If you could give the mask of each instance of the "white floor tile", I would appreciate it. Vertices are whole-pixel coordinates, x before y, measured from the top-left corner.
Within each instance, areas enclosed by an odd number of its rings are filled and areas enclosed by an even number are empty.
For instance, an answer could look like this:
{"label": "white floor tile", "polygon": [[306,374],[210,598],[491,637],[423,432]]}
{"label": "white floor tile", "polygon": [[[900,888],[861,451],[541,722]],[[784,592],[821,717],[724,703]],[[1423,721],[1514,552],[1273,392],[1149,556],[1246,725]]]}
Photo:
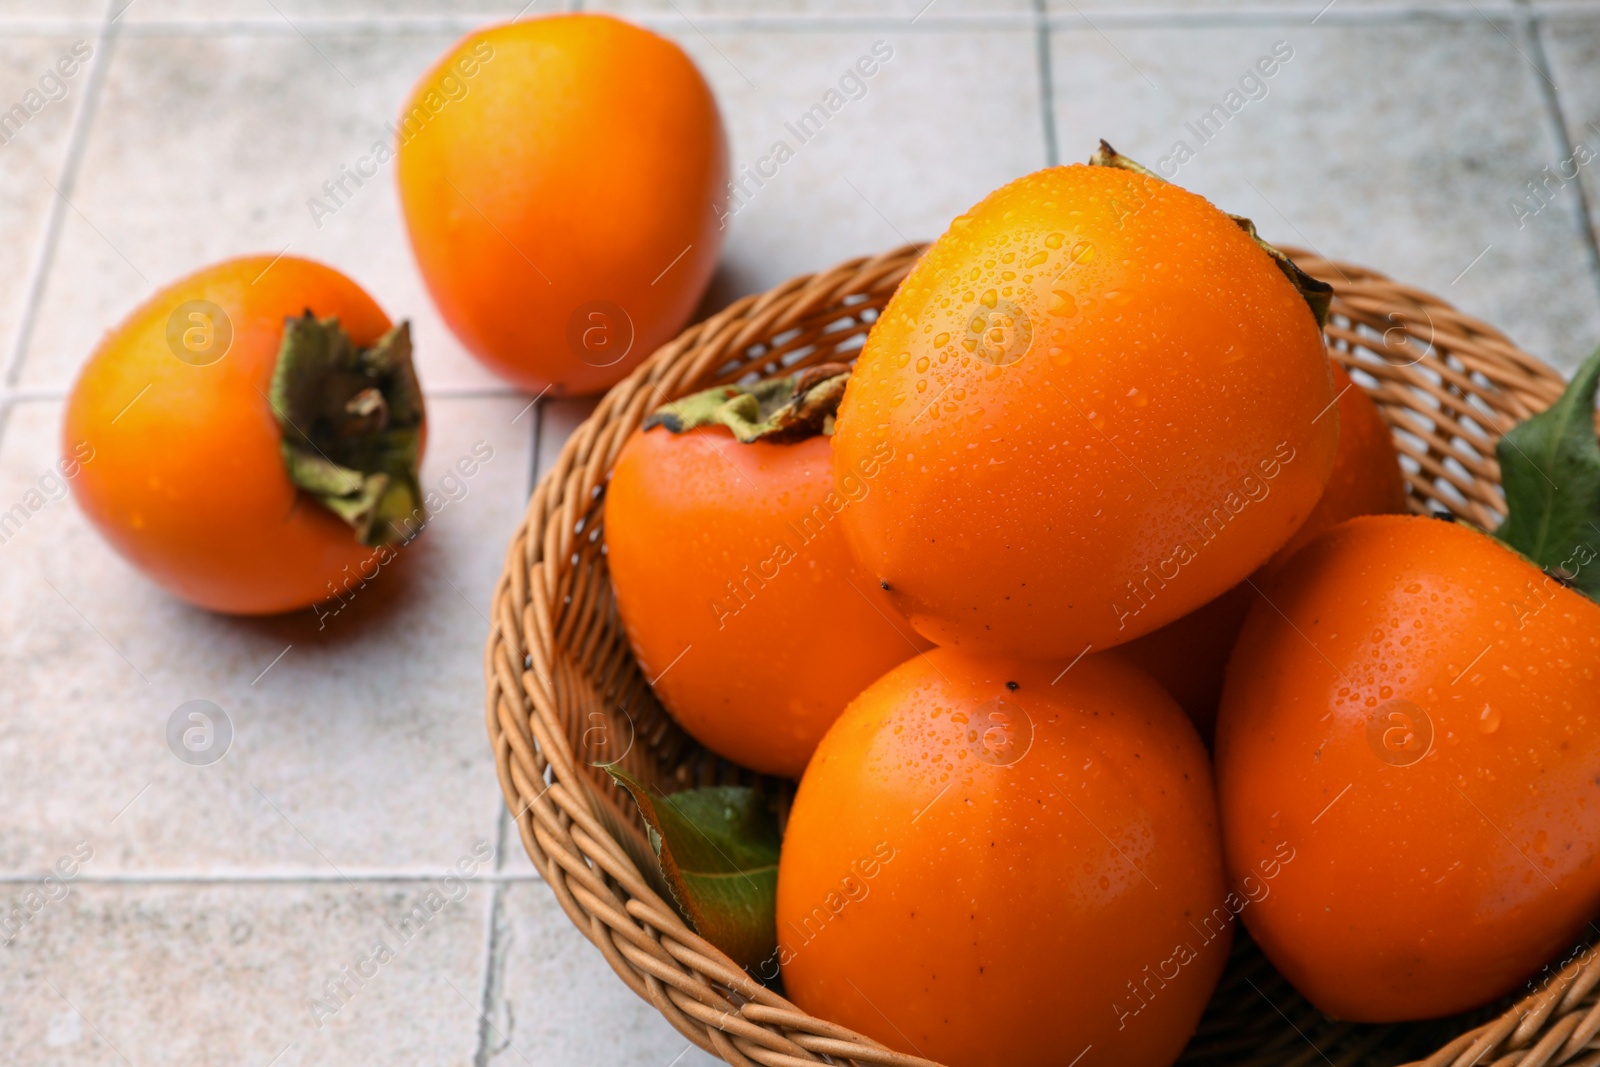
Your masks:
{"label": "white floor tile", "polygon": [[103,49],[92,33],[82,37],[7,35],[0,29],[0,69],[8,72],[0,92],[0,185],[6,192],[0,199],[0,234],[4,240],[0,274],[0,367],[4,367],[15,349],[28,291],[52,207],[58,196],[73,120],[86,97],[95,65],[104,60]]}
{"label": "white floor tile", "polygon": [[[722,262],[712,284],[712,307],[854,256],[873,254],[942,233],[951,219],[994,188],[1045,163],[1035,36],[1032,32],[862,29],[846,31],[673,33],[709,76],[727,116],[738,197],[732,204]],[[876,46],[885,55],[872,78],[845,84],[859,99],[839,93],[841,79]],[[801,118],[830,103],[835,106],[825,123],[815,118],[803,127]],[[955,70],[982,72],[975,77],[952,77]]]}
{"label": "white floor tile", "polygon": [[6,1005],[6,1025],[0,1028],[0,1060],[15,1067],[178,1064],[190,1067],[306,1067],[317,1064],[422,1064],[466,1067],[473,1062],[481,1000],[482,960],[490,887],[482,882],[458,881],[277,886],[245,885],[165,886],[69,885],[69,894],[35,912],[0,958],[0,1001]]}
{"label": "white floor tile", "polygon": [[[306,612],[266,619],[234,619],[202,612],[168,598],[114,554],[85,523],[70,498],[44,504],[0,549],[0,594],[10,609],[0,617],[0,646],[8,698],[0,708],[0,773],[11,799],[0,811],[0,871],[38,871],[78,838],[93,842],[99,872],[349,871],[430,868],[447,863],[478,837],[492,837],[501,803],[483,726],[481,666],[490,594],[528,483],[530,428],[510,421],[521,405],[515,399],[433,401],[423,484],[455,498],[435,513],[429,529],[334,614]],[[6,509],[42,484],[56,458],[58,404],[32,402],[15,408],[0,453],[0,497]],[[209,699],[227,712],[236,734],[226,758],[207,767],[181,764],[167,748],[164,728],[175,708],[191,699]],[[494,452],[469,479],[451,467],[480,441]]]}
{"label": "white floor tile", "polygon": [[[1555,84],[1560,87],[1559,97],[1571,151],[1554,153],[1518,177],[1523,184],[1509,193],[1504,211],[1530,228],[1547,214],[1559,219],[1569,217],[1578,207],[1579,186],[1571,179],[1575,170],[1587,197],[1589,220],[1596,241],[1600,238],[1600,138],[1600,9],[1590,8],[1586,18],[1569,18],[1546,23],[1542,38]],[[1593,331],[1572,337],[1569,343],[1576,356],[1585,356],[1600,344],[1600,333]],[[1585,279],[1575,275],[1568,284],[1578,289]]]}
{"label": "white floor tile", "polygon": [[[1515,27],[1510,40],[1485,20],[1358,27],[1337,25],[1298,29],[1275,27],[1053,33],[1056,118],[1064,159],[1085,159],[1099,137],[1237,214],[1252,217],[1266,238],[1370,266],[1439,295],[1502,329],[1526,349],[1569,372],[1600,335],[1600,298],[1570,197],[1519,227],[1506,204],[1526,180],[1559,157],[1548,112]],[[1277,42],[1294,53],[1265,84],[1265,97],[1248,101],[1204,142],[1188,126],[1223,102]],[[1181,168],[1173,153],[1180,140],[1196,152]]]}

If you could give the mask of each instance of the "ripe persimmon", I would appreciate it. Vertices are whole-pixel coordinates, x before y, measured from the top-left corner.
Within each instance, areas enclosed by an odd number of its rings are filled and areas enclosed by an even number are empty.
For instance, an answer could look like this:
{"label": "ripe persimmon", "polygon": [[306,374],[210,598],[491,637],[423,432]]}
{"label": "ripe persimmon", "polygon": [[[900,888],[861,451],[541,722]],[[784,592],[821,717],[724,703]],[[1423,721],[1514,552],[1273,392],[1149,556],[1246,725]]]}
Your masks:
{"label": "ripe persimmon", "polygon": [[1258,595],[1248,582],[1243,582],[1186,615],[1146,635],[1118,647],[1113,651],[1149,673],[1175,698],[1208,744],[1212,737],[1227,663],[1242,625]]}
{"label": "ripe persimmon", "polygon": [[1279,566],[1319,533],[1357,515],[1406,512],[1406,487],[1389,426],[1369,396],[1352,382],[1339,363],[1331,366],[1338,400],[1340,435],[1333,468],[1322,496],[1301,528],[1250,578],[1197,610],[1121,647],[1120,652],[1152,674],[1175,697],[1207,740],[1212,735],[1228,657],[1250,608],[1257,597],[1255,588],[1273,567]]}
{"label": "ripe persimmon", "polygon": [[1352,519],[1313,540],[1271,578],[1245,624],[1228,670],[1216,737],[1216,766],[1227,861],[1234,876],[1282,839],[1298,853],[1266,898],[1243,913],[1245,924],[1270,960],[1321,1010],[1342,1019],[1373,1022],[1423,1018],[1465,1010],[1509,991],[1576,938],[1600,905],[1600,804],[1595,797],[1600,760],[1600,605],[1561,585],[1514,552],[1469,527],[1418,517],[1378,516]]}
{"label": "ripe persimmon", "polygon": [[83,442],[95,451],[72,484],[86,517],[122,556],[173,595],[213,611],[255,615],[299,609],[334,595],[337,584],[393,553],[392,544],[413,535],[425,519],[417,477],[424,434],[422,398],[411,363],[409,327],[396,326],[358,285],[330,267],[296,257],[258,256],[225,261],[183,278],[154,295],[103,338],[80,372],[66,404],[62,431],[63,453],[72,456]]}
{"label": "ripe persimmon", "polygon": [[826,735],[801,780],[782,845],[777,890],[778,961],[787,994],[802,1010],[873,1037],[895,1050],[962,1067],[1041,1067],[1065,1064],[1165,1067],[1187,1043],[1226,961],[1239,902],[1225,891],[1209,765],[1202,744],[1176,704],[1152,679],[1113,656],[1088,656],[1057,678],[1058,667],[938,647],[894,669],[859,695]]}
{"label": "ripe persimmon", "polygon": [[842,472],[884,441],[897,451],[873,495],[844,517],[853,549],[921,633],[940,645],[1006,650],[1059,662],[1145,634],[1220,595],[1266,561],[1307,518],[1324,488],[1338,437],[1331,379],[1318,318],[1327,291],[1266,249],[1240,220],[1102,149],[1094,164],[1049,168],[1003,186],[953,222],[902,283],[869,335],[839,414],[834,450]]}
{"label": "ripe persimmon", "polygon": [[1341,365],[1331,362],[1334,385],[1338,398],[1339,438],[1334,463],[1323,493],[1307,519],[1264,567],[1280,566],[1320,533],[1359,515],[1402,514],[1407,512],[1405,479],[1389,425],[1369,395],[1352,380]]}
{"label": "ripe persimmon", "polygon": [[[767,426],[745,444],[719,422],[723,402],[741,395],[754,406],[755,398],[730,386],[671,405],[625,444],[615,463],[606,493],[604,534],[611,579],[629,640],[661,703],[690,734],[713,751],[755,770],[798,778],[823,734],[856,694],[884,672],[925,646],[874,581],[850,556],[838,519],[875,491],[874,483],[893,456],[887,444],[834,486],[829,441],[813,427],[775,433]],[[817,382],[842,384],[839,366],[799,377],[802,396]]]}
{"label": "ripe persimmon", "polygon": [[588,393],[610,385],[681,329],[708,283],[720,250],[728,165],[724,130],[715,99],[693,62],[675,43],[606,14],[571,14],[533,18],[483,29],[460,40],[417,84],[399,123],[398,174],[404,217],[421,273],[444,319],[469,351],[502,377],[529,391]]}

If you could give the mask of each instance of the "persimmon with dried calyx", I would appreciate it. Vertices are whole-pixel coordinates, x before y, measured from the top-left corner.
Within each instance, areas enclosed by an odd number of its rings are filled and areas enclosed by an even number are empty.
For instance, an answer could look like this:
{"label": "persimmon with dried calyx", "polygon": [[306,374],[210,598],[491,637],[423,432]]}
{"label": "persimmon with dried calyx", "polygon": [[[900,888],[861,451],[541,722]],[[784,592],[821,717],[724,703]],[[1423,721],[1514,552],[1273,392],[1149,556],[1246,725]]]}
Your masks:
{"label": "persimmon with dried calyx", "polygon": [[717,387],[662,408],[621,450],[606,490],[604,533],[610,576],[628,638],[661,703],[690,734],[713,751],[757,771],[798,777],[824,732],[855,694],[891,667],[924,647],[876,583],[848,554],[838,519],[876,491],[875,483],[897,459],[889,446],[863,458],[835,489],[827,431],[849,370],[841,365],[825,365],[751,387]]}
{"label": "persimmon with dried calyx", "polygon": [[1152,679],[1112,656],[1087,656],[1058,679],[1056,667],[939,647],[894,669],[859,695],[822,741],[795,795],[778,865],[776,957],[787,996],[809,1014],[855,1029],[898,1051],[951,1065],[1166,1067],[1186,1044],[1227,960],[1237,902],[1225,890],[1209,766],[1199,738],[1172,700]]}
{"label": "persimmon with dried calyx", "polygon": [[1180,703],[1206,739],[1212,736],[1228,658],[1260,585],[1274,567],[1281,565],[1315,536],[1350,518],[1368,514],[1405,513],[1407,489],[1388,425],[1371,399],[1336,362],[1332,366],[1340,429],[1339,441],[1329,481],[1311,514],[1284,546],[1246,581],[1193,612],[1119,648],[1121,653],[1156,677]]}
{"label": "persimmon with dried calyx", "polygon": [[167,591],[200,607],[250,616],[288,611],[331,597],[348,577],[383,560],[426,520],[417,478],[425,431],[422,395],[413,369],[409,325],[394,326],[373,300],[349,278],[313,261],[289,257],[242,257],[209,267],[163,288],[105,336],[81,370],[66,403],[61,437],[66,455],[86,441],[95,455],[72,482],[75,496],[88,519],[121,555]]}
{"label": "persimmon with dried calyx", "polygon": [[474,32],[457,43],[418,83],[399,120],[398,175],[404,218],[420,271],[446,322],[472,354],[502,377],[530,392],[588,393],[611,385],[680,330],[697,304],[715,267],[723,236],[728,166],[724,129],[714,96],[692,61],[673,41],[606,14],[568,14],[518,20]]}
{"label": "persimmon with dried calyx", "polygon": [[1310,515],[1329,475],[1337,438],[1337,415],[1318,416],[1335,399],[1319,323],[1330,293],[1256,238],[1252,227],[1102,147],[1092,165],[1049,168],[1002,187],[955,221],[920,260],[874,324],[840,410],[834,453],[842,474],[884,442],[900,456],[868,499],[844,517],[853,550],[923,635],[942,645],[1007,650],[1053,661],[1123,643],[1185,614],[1237,583],[1273,554]]}

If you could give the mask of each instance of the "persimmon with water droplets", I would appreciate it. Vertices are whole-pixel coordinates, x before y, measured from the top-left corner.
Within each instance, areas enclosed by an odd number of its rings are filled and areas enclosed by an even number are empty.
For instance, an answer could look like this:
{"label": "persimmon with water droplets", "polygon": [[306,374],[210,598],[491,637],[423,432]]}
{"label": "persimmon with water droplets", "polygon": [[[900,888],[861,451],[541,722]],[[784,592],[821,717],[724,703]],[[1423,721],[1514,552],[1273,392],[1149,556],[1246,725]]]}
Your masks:
{"label": "persimmon with water droplets", "polygon": [[1315,303],[1327,293],[1266,249],[1243,224],[1196,195],[1126,165],[1103,149],[1094,165],[1049,168],[1000,188],[953,223],[908,275],[872,328],[840,411],[834,451],[841,473],[884,441],[900,456],[867,500],[843,517],[853,549],[921,633],[941,645],[1014,652],[1060,662],[1146,634],[1223,593],[1268,559],[1307,520],[1329,476],[1338,434],[1332,384]]}
{"label": "persimmon with water droplets", "polygon": [[1227,662],[1248,611],[1257,598],[1255,586],[1265,581],[1271,569],[1284,563],[1315,536],[1347,519],[1366,514],[1405,513],[1406,486],[1389,427],[1372,400],[1336,362],[1332,367],[1341,430],[1333,468],[1323,493],[1309,517],[1282,548],[1247,580],[1195,611],[1121,647],[1120,652],[1155,676],[1175,697],[1207,740],[1213,732]]}
{"label": "persimmon with water droplets", "polygon": [[1228,957],[1235,906],[1224,886],[1210,770],[1199,738],[1172,700],[1152,679],[1114,657],[1087,656],[1057,680],[1058,668],[938,647],[894,669],[859,695],[819,745],[794,800],[779,862],[776,959],[788,998],[816,1017],[855,1029],[898,1051],[961,1067],[1166,1066],[1187,1043]]}
{"label": "persimmon with water droplets", "polygon": [[[1377,516],[1352,519],[1314,539],[1264,586],[1266,601],[1253,607],[1230,662],[1216,735],[1216,767],[1227,862],[1235,877],[1276,841],[1287,839],[1298,853],[1265,898],[1242,913],[1246,925],[1271,962],[1318,1008],[1338,1018],[1367,1023],[1417,1019],[1463,1011],[1511,991],[1580,936],[1600,905],[1600,608],[1490,537],[1462,525],[1417,517]],[[1593,565],[1600,534],[1569,550],[1585,569]]]}

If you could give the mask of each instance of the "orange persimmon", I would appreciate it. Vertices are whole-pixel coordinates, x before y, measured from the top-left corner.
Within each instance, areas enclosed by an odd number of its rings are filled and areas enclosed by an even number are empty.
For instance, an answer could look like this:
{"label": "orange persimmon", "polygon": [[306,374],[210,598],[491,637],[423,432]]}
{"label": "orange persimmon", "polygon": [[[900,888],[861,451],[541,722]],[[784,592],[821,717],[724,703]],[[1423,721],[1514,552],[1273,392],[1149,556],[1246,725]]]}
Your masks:
{"label": "orange persimmon", "polygon": [[1187,1043],[1228,957],[1238,901],[1225,891],[1210,771],[1203,746],[1175,703],[1152,679],[1112,656],[1087,656],[1057,679],[1057,667],[939,647],[896,668],[859,695],[824,738],[800,783],[782,845],[777,890],[778,961],[788,997],[812,1015],[856,1029],[901,1052],[961,1067],[1041,1067],[1066,1064],[1166,1067]]}
{"label": "orange persimmon", "polygon": [[683,327],[711,277],[722,241],[728,165],[724,130],[715,99],[700,72],[678,44],[606,14],[570,14],[532,18],[479,30],[458,41],[418,83],[399,121],[398,176],[404,218],[421,273],[444,319],[469,351],[499,375],[530,392],[587,393],[609,386]]}
{"label": "orange persimmon", "polygon": [[1337,432],[1330,373],[1313,302],[1327,290],[1270,253],[1238,222],[1195,194],[1124,166],[1104,149],[1097,164],[1049,168],[1003,186],[953,222],[900,286],[871,331],[839,412],[834,451],[842,473],[884,442],[897,452],[872,496],[843,516],[853,550],[923,635],[942,645],[1013,652],[1060,662],[1131,640],[1201,606],[1247,576],[1282,546],[1316,506],[1333,461]]}
{"label": "orange persimmon", "polygon": [[854,562],[843,539],[839,518],[871,494],[890,452],[864,457],[853,474],[834,486],[829,438],[817,434],[780,444],[763,438],[741,443],[725,427],[673,416],[632,436],[617,458],[606,493],[605,539],[610,575],[627,635],[658,697],[677,722],[708,748],[747,767],[798,778],[823,734],[854,696],[883,672],[925,647],[869,574]]}
{"label": "orange persimmon", "polygon": [[63,454],[73,455],[85,444],[94,453],[71,484],[84,515],[123,557],[173,595],[213,611],[255,615],[299,609],[334,595],[338,584],[417,531],[424,519],[416,477],[424,437],[422,400],[412,367],[408,326],[396,327],[360,286],[331,268],[295,256],[230,259],[183,278],[154,295],[105,336],[79,373],[66,404],[62,430]]}
{"label": "orange persimmon", "polygon": [[1581,935],[1600,904],[1600,737],[1590,720],[1600,721],[1600,607],[1486,535],[1462,525],[1418,517],[1374,516],[1352,519],[1315,539],[1271,577],[1247,620],[1229,665],[1216,736],[1216,771],[1227,862],[1235,880],[1278,841],[1289,840],[1298,857],[1242,917],[1261,949],[1314,1005],[1335,1017],[1364,1023],[1424,1018],[1471,1009],[1509,991]]}
{"label": "orange persimmon", "polygon": [[1206,739],[1212,735],[1228,657],[1256,595],[1251,583],[1261,584],[1271,569],[1280,565],[1318,534],[1358,515],[1406,512],[1406,487],[1389,426],[1369,396],[1351,380],[1340,364],[1332,363],[1334,386],[1338,392],[1339,442],[1327,486],[1310,516],[1281,549],[1249,579],[1193,612],[1149,634],[1121,646],[1119,651],[1158,679],[1180,703]]}

